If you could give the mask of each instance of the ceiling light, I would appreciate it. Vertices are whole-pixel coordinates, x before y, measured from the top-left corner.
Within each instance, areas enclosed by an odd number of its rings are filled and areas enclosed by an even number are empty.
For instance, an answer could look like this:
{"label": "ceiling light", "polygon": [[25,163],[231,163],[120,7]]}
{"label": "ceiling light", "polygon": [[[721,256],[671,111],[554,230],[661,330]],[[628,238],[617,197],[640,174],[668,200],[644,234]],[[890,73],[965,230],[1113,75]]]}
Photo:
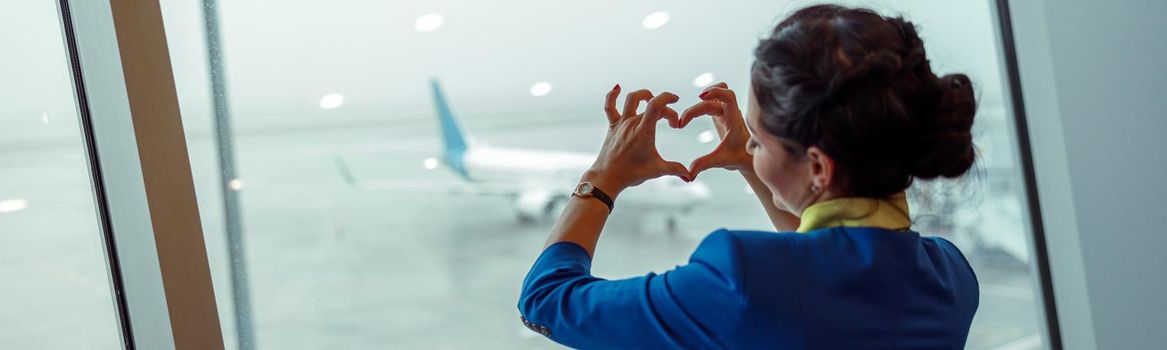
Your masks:
{"label": "ceiling light", "polygon": [[670,17],[668,12],[661,11],[650,14],[643,19],[642,24],[645,29],[652,30],[659,28],[668,23]]}
{"label": "ceiling light", "polygon": [[694,78],[693,83],[695,87],[701,88],[705,87],[709,85],[713,82],[715,78],[714,74],[710,72],[705,73],[701,74]]}
{"label": "ceiling light", "polygon": [[547,82],[537,82],[531,86],[530,90],[530,94],[534,96],[539,97],[544,96],[551,92],[552,88],[551,84]]}
{"label": "ceiling light", "polygon": [[439,164],[438,160],[435,158],[431,158],[424,159],[423,164],[424,168],[428,170],[433,170],[437,168]]}
{"label": "ceiling light", "polygon": [[701,143],[708,143],[712,142],[715,138],[713,131],[708,130],[701,132],[698,136],[698,141]]}
{"label": "ceiling light", "polygon": [[320,107],[323,109],[332,109],[336,108],[340,106],[344,103],[344,96],[339,93],[331,93],[323,96],[320,100]]}
{"label": "ceiling light", "polygon": [[419,32],[425,33],[434,31],[440,28],[444,23],[444,18],[439,14],[428,14],[418,18],[415,23],[415,29]]}
{"label": "ceiling light", "polygon": [[10,199],[0,201],[0,213],[9,213],[19,211],[28,208],[28,201],[24,199]]}

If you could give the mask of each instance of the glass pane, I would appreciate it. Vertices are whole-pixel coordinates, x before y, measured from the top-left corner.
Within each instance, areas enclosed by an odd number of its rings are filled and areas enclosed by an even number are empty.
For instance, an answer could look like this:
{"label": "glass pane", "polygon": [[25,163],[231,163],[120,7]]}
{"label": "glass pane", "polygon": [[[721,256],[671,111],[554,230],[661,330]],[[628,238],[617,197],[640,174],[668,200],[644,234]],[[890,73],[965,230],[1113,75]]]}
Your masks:
{"label": "glass pane", "polygon": [[[216,285],[232,285],[232,261],[245,261],[255,344],[262,348],[558,348],[520,324],[516,308],[520,281],[536,257],[558,211],[583,169],[549,165],[581,159],[585,167],[598,149],[606,123],[600,109],[603,96],[613,84],[676,93],[691,102],[704,85],[722,80],[739,90],[746,89],[754,44],[786,13],[805,3],[750,1],[728,6],[712,3],[397,1],[295,1],[276,6],[257,0],[228,1],[216,7],[222,63],[209,69],[201,0],[165,0],[164,11]],[[965,72],[976,82],[981,106],[975,133],[983,154],[979,174],[962,181],[922,184],[911,192],[918,230],[948,237],[960,246],[980,276],[983,298],[967,347],[980,350],[1005,345],[1042,346],[1020,178],[1003,92],[991,11],[988,0],[939,5],[920,1],[861,2],[887,13],[901,13],[921,26],[936,72]],[[699,241],[715,228],[770,229],[762,208],[738,174],[712,170],[701,177],[701,191],[685,192],[683,201],[661,199],[677,185],[641,186],[626,193],[604,232],[593,269],[598,276],[616,278],[663,271],[685,262]],[[661,129],[657,142],[663,156],[686,163],[716,146],[711,122],[702,120],[683,130]],[[233,131],[217,135],[211,70],[222,72]],[[493,174],[460,162],[459,153],[482,149],[501,150]],[[232,256],[223,213],[241,212],[241,256]],[[236,334],[231,288],[218,288],[226,335]],[[217,136],[231,139],[236,174],[223,175]],[[438,101],[445,101],[453,117],[441,123]],[[226,207],[223,192],[238,198]]]}
{"label": "glass pane", "polygon": [[4,62],[0,67],[0,136],[0,281],[0,349],[115,349],[121,346],[118,321],[114,307],[100,228],[96,217],[89,171],[84,150],[58,12],[54,0],[3,2],[0,6],[0,20],[6,30],[0,31],[0,47],[4,48]]}

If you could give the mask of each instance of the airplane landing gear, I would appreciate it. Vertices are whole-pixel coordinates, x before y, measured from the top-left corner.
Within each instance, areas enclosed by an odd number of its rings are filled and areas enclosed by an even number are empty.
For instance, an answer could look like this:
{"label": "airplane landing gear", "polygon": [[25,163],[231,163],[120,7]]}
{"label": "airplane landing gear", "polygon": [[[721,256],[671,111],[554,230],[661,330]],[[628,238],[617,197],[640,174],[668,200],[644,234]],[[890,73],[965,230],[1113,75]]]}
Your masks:
{"label": "airplane landing gear", "polygon": [[530,225],[534,224],[538,221],[537,218],[531,215],[524,213],[518,213],[517,218],[518,222],[523,225]]}
{"label": "airplane landing gear", "polygon": [[543,214],[543,219],[544,221],[552,223],[556,220],[566,207],[568,199],[567,197],[556,197],[547,204]]}

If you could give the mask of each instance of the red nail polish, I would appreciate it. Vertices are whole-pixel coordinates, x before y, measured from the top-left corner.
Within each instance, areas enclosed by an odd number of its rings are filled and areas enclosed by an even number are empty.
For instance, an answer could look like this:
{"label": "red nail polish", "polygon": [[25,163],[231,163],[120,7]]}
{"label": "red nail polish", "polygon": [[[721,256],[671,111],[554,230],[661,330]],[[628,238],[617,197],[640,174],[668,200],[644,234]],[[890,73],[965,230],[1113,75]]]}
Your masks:
{"label": "red nail polish", "polygon": [[703,92],[699,95],[700,96],[698,97],[703,99],[709,92],[709,91],[705,91]]}
{"label": "red nail polish", "polygon": [[618,90],[620,87],[620,85],[618,84],[616,84],[613,89],[614,90]]}
{"label": "red nail polish", "polygon": [[691,182],[690,178],[687,176],[681,176],[681,177],[686,183]]}

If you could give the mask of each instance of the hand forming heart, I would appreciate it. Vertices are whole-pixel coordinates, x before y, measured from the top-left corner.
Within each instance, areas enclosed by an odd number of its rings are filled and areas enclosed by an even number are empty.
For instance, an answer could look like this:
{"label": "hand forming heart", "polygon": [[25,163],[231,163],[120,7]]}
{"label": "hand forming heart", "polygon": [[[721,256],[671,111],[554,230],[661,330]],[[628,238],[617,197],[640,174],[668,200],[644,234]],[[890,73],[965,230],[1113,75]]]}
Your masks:
{"label": "hand forming heart", "polygon": [[[621,88],[617,85],[607,94],[604,109],[609,121],[609,131],[596,161],[583,178],[613,196],[624,189],[664,175],[675,175],[690,183],[702,171],[712,168],[719,168],[752,172],[752,157],[745,148],[750,136],[741,115],[734,92],[724,82],[709,87],[700,96],[702,101],[685,110],[681,115],[667,105],[678,102],[678,96],[667,91],[655,97],[647,90],[639,90],[629,93],[626,98],[623,114],[614,107]],[[683,128],[693,119],[703,115],[713,116],[722,142],[710,153],[696,159],[688,168],[677,162],[664,160],[655,147],[656,121],[667,118],[672,128]],[[635,114],[639,104],[646,100],[650,101],[644,113]]]}
{"label": "hand forming heart", "polygon": [[712,152],[695,160],[689,167],[691,181],[701,172],[711,168],[721,168],[749,173],[753,173],[753,158],[747,147],[751,136],[741,112],[735,92],[728,88],[727,84],[723,82],[709,87],[698,96],[702,101],[687,109],[680,115],[678,128],[683,128],[694,118],[704,115],[712,116],[721,142]]}

